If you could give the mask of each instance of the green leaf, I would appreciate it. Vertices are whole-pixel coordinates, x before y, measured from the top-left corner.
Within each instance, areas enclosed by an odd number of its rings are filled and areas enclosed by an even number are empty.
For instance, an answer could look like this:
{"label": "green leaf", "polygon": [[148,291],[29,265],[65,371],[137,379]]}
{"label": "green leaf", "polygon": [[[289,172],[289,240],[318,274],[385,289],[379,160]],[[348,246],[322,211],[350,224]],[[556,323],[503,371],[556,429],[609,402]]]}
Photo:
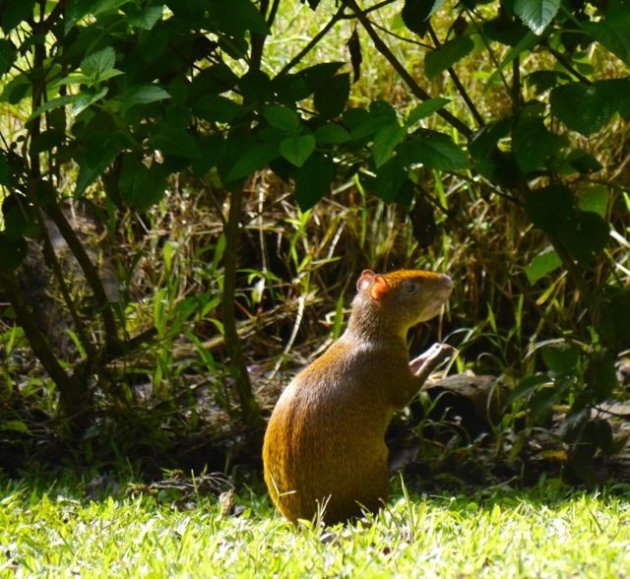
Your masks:
{"label": "green leaf", "polygon": [[543,94],[558,85],[562,81],[570,80],[570,78],[567,74],[559,71],[549,70],[539,70],[531,73],[524,77],[524,80],[527,85],[533,87],[537,95]]}
{"label": "green leaf", "polygon": [[429,116],[442,108],[451,101],[450,99],[439,97],[430,99],[421,103],[414,108],[408,116],[405,122],[405,127],[411,127],[420,120]]}
{"label": "green leaf", "polygon": [[334,123],[327,123],[313,132],[318,144],[323,145],[332,145],[345,143],[350,139],[350,135],[346,129],[341,126]]}
{"label": "green leaf", "polygon": [[487,39],[498,42],[507,46],[513,47],[519,44],[527,34],[531,34],[529,30],[519,21],[515,19],[506,16],[506,14],[500,12],[499,16],[491,19],[484,22],[481,28],[483,34]]}
{"label": "green leaf", "polygon": [[273,98],[273,86],[268,75],[261,71],[257,70],[250,70],[239,79],[238,84],[241,90],[244,106],[250,106],[259,105]]}
{"label": "green leaf", "polygon": [[18,197],[14,195],[9,195],[4,198],[2,203],[0,212],[4,219],[4,230],[1,232],[6,242],[17,241],[23,237],[33,237],[39,233],[39,229],[37,225],[37,217],[34,206],[30,204],[25,204],[23,200],[17,201]]}
{"label": "green leaf", "polygon": [[72,113],[75,117],[81,114],[85,110],[108,94],[108,87],[102,87],[101,89],[95,92],[87,91],[81,93],[75,96],[72,103]]}
{"label": "green leaf", "polygon": [[469,165],[468,159],[465,152],[447,135],[431,131],[424,131],[421,135],[409,141],[409,150],[413,162],[420,163],[435,169],[449,171],[455,171],[467,168]]}
{"label": "green leaf", "polygon": [[601,290],[597,297],[593,311],[598,321],[598,330],[605,339],[606,342],[616,351],[621,351],[627,348],[630,343],[630,288],[627,283],[624,287],[619,287],[612,285],[604,285]]}
{"label": "green leaf", "polygon": [[225,153],[226,147],[226,143],[222,136],[218,135],[211,135],[199,138],[198,143],[202,154],[200,158],[193,160],[192,167],[195,174],[200,177],[212,168],[217,166]]}
{"label": "green leaf", "polygon": [[562,265],[561,259],[552,247],[548,247],[532,259],[526,269],[526,275],[530,284],[534,284],[541,279]]}
{"label": "green leaf", "polygon": [[[249,89],[247,82],[251,77],[239,79],[227,65],[220,63],[204,69],[195,76],[190,85],[190,93],[191,99],[195,100],[209,94],[218,94],[233,89],[236,84],[242,81],[245,86],[245,89]],[[269,78],[263,75],[263,79],[259,82],[265,85],[264,90],[269,89]],[[252,81],[256,84],[256,79]],[[255,85],[252,90],[256,90]]]}
{"label": "green leaf", "polygon": [[306,68],[300,71],[297,76],[305,80],[312,93],[320,89],[324,89],[335,77],[340,68],[346,63],[342,62],[328,62],[314,65]]}
{"label": "green leaf", "polygon": [[[66,18],[71,21],[70,24],[72,24],[78,20],[89,14],[96,17],[100,16],[109,15],[116,12],[120,8],[127,3],[127,0],[68,0],[67,7]],[[66,24],[66,29],[68,28],[68,24]]]}
{"label": "green leaf", "polygon": [[544,30],[555,17],[558,13],[561,1],[559,0],[515,0],[513,8],[516,14],[530,30],[537,35],[541,35]]}
{"label": "green leaf", "polygon": [[263,115],[265,119],[270,126],[287,133],[295,133],[299,132],[301,125],[301,121],[296,111],[287,107],[278,105],[269,105],[263,111]]}
{"label": "green leaf", "polygon": [[507,65],[511,63],[524,52],[528,52],[538,44],[540,43],[540,38],[529,30],[526,35],[522,37],[516,45],[511,48],[500,63],[496,70],[491,74],[486,83],[486,87],[493,86],[500,78],[501,72]]}
{"label": "green leaf", "polygon": [[548,423],[554,411],[554,406],[561,401],[566,389],[565,384],[552,384],[554,385],[540,388],[531,398],[528,405],[528,410],[531,422],[536,425],[542,425]]}
{"label": "green leaf", "polygon": [[0,422],[0,431],[10,431],[17,432],[25,434],[31,434],[31,431],[26,423],[20,420],[5,420]]}
{"label": "green leaf", "polygon": [[122,158],[119,186],[123,201],[130,207],[142,212],[149,209],[162,198],[166,187],[166,171],[158,164],[154,164],[150,168],[145,166],[135,154],[126,154]]}
{"label": "green leaf", "polygon": [[192,106],[193,114],[198,117],[211,122],[228,123],[232,122],[238,118],[243,114],[243,107],[229,98],[219,95],[213,94],[209,94],[197,100]]}
{"label": "green leaf", "polygon": [[18,268],[26,256],[27,252],[27,246],[25,241],[22,237],[14,238],[9,238],[4,232],[0,232],[0,270],[7,272],[11,272]]}
{"label": "green leaf", "polygon": [[305,211],[309,209],[322,198],[325,194],[329,192],[335,177],[336,167],[332,159],[319,153],[315,153],[308,159],[298,172],[296,178],[295,196],[301,210]]}
{"label": "green leaf", "polygon": [[33,137],[31,144],[30,151],[31,155],[43,152],[50,152],[56,147],[60,147],[65,138],[65,132],[61,129],[50,129],[41,132],[40,134]]}
{"label": "green leaf", "polygon": [[23,21],[33,15],[33,11],[35,4],[35,0],[4,0],[0,6],[0,17],[2,29],[6,35],[8,34],[13,30]]}
{"label": "green leaf", "polygon": [[126,110],[137,104],[144,105],[160,101],[170,99],[171,95],[163,88],[155,84],[147,84],[130,88],[123,93],[119,100],[122,106],[123,110]]}
{"label": "green leaf", "polygon": [[342,113],[348,100],[350,92],[350,74],[344,73],[332,77],[326,85],[317,89],[314,94],[314,103],[315,107],[322,117],[327,118],[336,117]]}
{"label": "green leaf", "polygon": [[278,146],[273,143],[263,143],[250,148],[241,155],[227,173],[225,179],[226,183],[246,178],[251,175],[256,171],[262,168],[278,156]]}
{"label": "green leaf", "polygon": [[0,184],[5,186],[9,185],[9,164],[5,156],[4,152],[0,151]]}
{"label": "green leaf", "polygon": [[129,140],[126,134],[112,129],[108,131],[106,127],[95,129],[90,128],[88,135],[83,139],[84,147],[76,159],[79,165],[79,170],[74,195],[78,197],[83,193],[85,189],[99,177],[123,149],[129,147]]}
{"label": "green leaf", "polygon": [[605,400],[611,396],[619,386],[615,368],[615,359],[607,350],[601,350],[592,353],[588,360],[584,375],[585,380],[589,388],[589,391],[596,395],[594,402],[600,402]]}
{"label": "green leaf", "polygon": [[567,374],[575,372],[580,358],[578,349],[574,346],[566,343],[564,344],[552,345],[542,348],[542,354],[543,360],[548,369],[557,374]]}
{"label": "green leaf", "polygon": [[[270,32],[269,28],[263,16],[256,6],[249,0],[230,0],[227,2],[224,0],[208,0],[208,9],[212,16],[213,21],[219,29],[230,34],[243,35],[246,30],[256,34],[266,35]],[[203,7],[203,2],[198,4]]]}
{"label": "green leaf", "polygon": [[298,101],[302,100],[311,95],[313,91],[309,86],[305,78],[297,74],[285,74],[273,79],[272,82],[278,103],[293,105]]}
{"label": "green leaf", "polygon": [[407,172],[403,162],[400,156],[395,156],[390,159],[377,170],[377,174],[371,186],[375,194],[381,199],[387,202],[394,202],[398,200],[405,184],[408,180]]}
{"label": "green leaf", "polygon": [[373,144],[372,155],[377,169],[390,159],[395,148],[402,142],[406,135],[405,129],[399,126],[397,122],[393,122],[382,128],[375,135]]}
{"label": "green leaf", "polygon": [[563,122],[569,129],[577,131],[586,136],[594,133],[600,130],[610,121],[614,114],[623,107],[630,91],[630,78],[599,81],[587,86],[577,82],[557,87],[550,93],[551,113]]}
{"label": "green leaf", "polygon": [[574,149],[567,156],[566,160],[569,164],[569,165],[582,174],[587,174],[601,171],[603,168],[597,159],[592,155],[581,149]]}
{"label": "green leaf", "polygon": [[521,380],[515,388],[509,394],[507,402],[510,404],[519,400],[530,397],[530,396],[538,391],[545,385],[549,383],[550,379],[546,374],[536,374],[527,376]]}
{"label": "green leaf", "polygon": [[469,150],[472,157],[479,160],[487,159],[496,149],[500,140],[504,138],[509,134],[512,122],[511,116],[489,123],[477,131],[473,136],[469,145]]}
{"label": "green leaf", "polygon": [[493,182],[509,188],[515,185],[519,177],[520,172],[516,164],[515,156],[506,152],[502,149],[500,141],[509,135],[513,122],[513,117],[506,117],[487,124],[475,133],[469,143],[468,149],[472,158],[474,168],[479,174],[484,176]]}
{"label": "green leaf", "polygon": [[6,39],[0,39],[0,76],[4,75],[4,74],[10,70],[15,60],[17,55],[17,51],[12,42]]}
{"label": "green leaf", "polygon": [[525,208],[529,217],[534,225],[547,233],[556,234],[563,228],[566,223],[572,219],[574,212],[573,208],[574,200],[571,190],[566,187],[558,185],[554,185],[532,191],[525,199]]}
{"label": "green leaf", "polygon": [[39,206],[45,207],[54,202],[57,196],[57,190],[50,180],[38,180],[32,190]]}
{"label": "green leaf", "polygon": [[401,13],[402,20],[407,28],[411,31],[423,36],[428,30],[430,17],[444,4],[444,0],[405,0],[404,6]]}
{"label": "green leaf", "polygon": [[23,73],[20,73],[5,84],[1,94],[0,95],[0,102],[8,102],[12,105],[19,103],[22,99],[31,94],[31,83],[27,75]]}
{"label": "green leaf", "polygon": [[578,197],[578,206],[580,210],[594,213],[603,218],[607,217],[610,197],[609,189],[604,185],[595,185],[579,192]]}
{"label": "green leaf", "polygon": [[314,151],[316,144],[316,138],[312,135],[304,135],[302,136],[291,136],[282,140],[279,145],[279,152],[285,159],[297,167],[302,167],[302,166]]}
{"label": "green leaf", "polygon": [[512,139],[512,149],[518,165],[525,175],[546,169],[550,160],[558,155],[565,143],[564,139],[547,129],[542,118],[523,114],[514,128]]}
{"label": "green leaf", "polygon": [[607,18],[603,21],[597,22],[588,21],[584,22],[577,21],[577,23],[584,31],[601,44],[626,63],[630,63],[630,11],[626,8],[624,13],[612,16],[609,14]]}
{"label": "green leaf", "polygon": [[113,72],[116,58],[114,49],[110,46],[109,46],[91,54],[82,60],[80,66],[80,70],[89,78],[96,82],[102,80],[104,75]]}
{"label": "green leaf", "polygon": [[558,234],[559,238],[562,240],[570,254],[583,265],[589,266],[595,257],[602,253],[608,242],[610,231],[610,224],[595,213],[577,210],[573,212],[571,218],[564,223]]}
{"label": "green leaf", "polygon": [[372,136],[380,130],[396,122],[396,115],[390,116],[380,115],[376,116],[368,115],[363,121],[358,123],[355,127],[351,128],[350,137],[353,140],[362,140]]}
{"label": "green leaf", "polygon": [[76,100],[77,95],[65,95],[51,100],[36,108],[31,114],[28,119],[28,122],[36,118],[42,114],[49,111],[66,105],[72,103]]}
{"label": "green leaf", "polygon": [[162,17],[163,11],[163,5],[153,6],[148,6],[144,8],[134,3],[128,3],[123,7],[127,15],[129,24],[134,27],[144,30],[151,30]]}
{"label": "green leaf", "polygon": [[198,145],[196,138],[189,133],[186,129],[186,125],[182,123],[180,118],[176,117],[159,124],[156,131],[149,141],[150,146],[167,154],[190,159],[199,159],[201,156],[201,151]]}
{"label": "green leaf", "polygon": [[424,63],[426,76],[430,79],[452,66],[472,51],[474,47],[474,41],[468,36],[461,36],[447,42],[437,48],[426,54]]}

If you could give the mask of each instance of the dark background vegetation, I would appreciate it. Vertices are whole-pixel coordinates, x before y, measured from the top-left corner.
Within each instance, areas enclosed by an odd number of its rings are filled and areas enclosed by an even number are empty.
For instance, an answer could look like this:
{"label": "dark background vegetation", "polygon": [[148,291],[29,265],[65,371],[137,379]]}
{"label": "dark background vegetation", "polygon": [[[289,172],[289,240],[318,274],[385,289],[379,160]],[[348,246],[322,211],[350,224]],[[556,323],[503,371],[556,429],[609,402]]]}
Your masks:
{"label": "dark background vegetation", "polygon": [[[154,478],[165,466],[256,473],[264,421],[283,384],[342,331],[356,277],[362,269],[426,268],[450,273],[457,286],[442,322],[420,327],[410,336],[412,354],[441,338],[460,351],[448,372],[499,375],[506,390],[500,413],[485,425],[486,435],[448,428],[431,442],[414,440],[427,464],[415,468],[421,475],[437,464],[447,470],[475,463],[482,454],[518,480],[532,461],[586,482],[594,482],[593,462],[622,449],[624,434],[613,431],[601,404],[626,397],[630,341],[628,148],[630,11],[627,1],[512,0],[484,2],[312,0],[305,5],[285,0],[92,1],[0,1],[0,189],[3,225],[0,234],[0,468],[12,475],[39,465],[114,470],[122,466]],[[430,414],[412,409],[402,421],[422,434]]]}

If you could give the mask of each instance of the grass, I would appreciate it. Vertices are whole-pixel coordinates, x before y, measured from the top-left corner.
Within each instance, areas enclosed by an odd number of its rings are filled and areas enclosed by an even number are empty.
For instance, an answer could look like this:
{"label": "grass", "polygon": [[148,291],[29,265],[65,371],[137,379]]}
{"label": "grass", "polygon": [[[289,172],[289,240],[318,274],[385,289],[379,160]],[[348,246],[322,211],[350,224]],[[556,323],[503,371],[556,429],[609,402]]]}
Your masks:
{"label": "grass", "polygon": [[267,500],[253,495],[240,497],[246,509],[240,517],[222,516],[214,498],[202,497],[187,511],[174,510],[171,504],[161,504],[155,497],[107,498],[96,501],[78,498],[76,487],[53,486],[46,491],[30,490],[26,483],[4,484],[0,504],[0,526],[4,529],[0,543],[0,577],[50,576],[61,577],[271,577],[432,577],[624,577],[630,568],[630,503],[616,494],[620,489],[611,487],[597,494],[569,493],[560,485],[550,481],[532,489],[507,495],[495,490],[470,497],[446,495],[391,499],[389,508],[371,520],[329,530],[310,525],[298,531],[272,511]]}

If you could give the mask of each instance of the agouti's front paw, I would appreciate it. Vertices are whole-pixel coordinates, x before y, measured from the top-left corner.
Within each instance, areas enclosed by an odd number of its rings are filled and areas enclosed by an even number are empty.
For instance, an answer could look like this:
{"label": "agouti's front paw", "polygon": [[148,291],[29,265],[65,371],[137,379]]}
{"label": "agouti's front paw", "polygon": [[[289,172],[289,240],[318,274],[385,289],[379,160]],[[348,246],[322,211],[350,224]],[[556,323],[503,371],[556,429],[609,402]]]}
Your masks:
{"label": "agouti's front paw", "polygon": [[422,381],[426,380],[430,374],[441,362],[450,357],[456,352],[455,348],[447,344],[439,343],[435,343],[426,351],[417,357],[410,361],[409,365],[412,372],[415,376],[422,379]]}

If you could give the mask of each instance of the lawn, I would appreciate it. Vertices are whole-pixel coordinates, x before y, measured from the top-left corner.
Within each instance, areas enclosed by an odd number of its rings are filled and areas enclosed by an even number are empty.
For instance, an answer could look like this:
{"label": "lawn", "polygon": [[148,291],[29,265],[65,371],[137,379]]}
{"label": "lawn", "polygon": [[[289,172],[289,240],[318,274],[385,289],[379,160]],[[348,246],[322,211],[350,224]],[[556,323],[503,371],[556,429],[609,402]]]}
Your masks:
{"label": "lawn", "polygon": [[310,524],[298,531],[273,512],[267,500],[252,493],[241,493],[237,501],[246,508],[239,517],[222,515],[214,497],[198,497],[183,510],[153,496],[121,496],[88,501],[78,485],[73,487],[56,484],[40,491],[23,482],[4,483],[0,503],[0,577],[50,576],[65,577],[375,577],[626,577],[630,568],[630,509],[624,486],[609,487],[595,494],[570,491],[555,481],[547,481],[532,490],[516,491],[497,489],[468,496],[451,496],[447,493],[407,498],[393,496],[388,509],[372,519],[327,530]]}

